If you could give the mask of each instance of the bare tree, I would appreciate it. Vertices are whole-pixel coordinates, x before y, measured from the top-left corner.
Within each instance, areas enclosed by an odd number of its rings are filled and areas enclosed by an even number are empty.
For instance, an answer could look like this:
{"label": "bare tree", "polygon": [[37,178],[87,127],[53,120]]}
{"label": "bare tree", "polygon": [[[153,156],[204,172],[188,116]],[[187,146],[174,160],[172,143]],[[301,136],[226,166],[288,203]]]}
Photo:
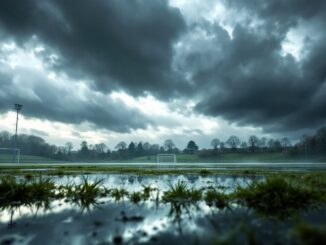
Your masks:
{"label": "bare tree", "polygon": [[233,135],[229,137],[230,138],[226,141],[226,145],[227,144],[234,150],[236,150],[237,146],[239,146],[241,142],[239,138],[236,136]]}
{"label": "bare tree", "polygon": [[67,150],[68,154],[71,154],[71,150],[73,149],[73,144],[71,142],[67,142],[65,145],[65,146]]}
{"label": "bare tree", "polygon": [[258,147],[259,141],[258,137],[254,135],[251,135],[248,140],[248,143],[250,147],[252,152],[255,152],[255,149]]}
{"label": "bare tree", "polygon": [[214,150],[216,150],[220,144],[220,140],[216,138],[214,138],[211,142],[211,146],[212,146]]}
{"label": "bare tree", "polygon": [[127,148],[127,144],[123,141],[119,142],[115,147],[115,149],[120,150],[125,150]]}
{"label": "bare tree", "polygon": [[291,144],[289,139],[287,137],[283,137],[280,142],[283,149],[283,150],[290,146],[290,144]]}
{"label": "bare tree", "polygon": [[175,146],[172,140],[170,139],[168,139],[164,141],[164,149],[169,152],[173,152],[172,151]]}

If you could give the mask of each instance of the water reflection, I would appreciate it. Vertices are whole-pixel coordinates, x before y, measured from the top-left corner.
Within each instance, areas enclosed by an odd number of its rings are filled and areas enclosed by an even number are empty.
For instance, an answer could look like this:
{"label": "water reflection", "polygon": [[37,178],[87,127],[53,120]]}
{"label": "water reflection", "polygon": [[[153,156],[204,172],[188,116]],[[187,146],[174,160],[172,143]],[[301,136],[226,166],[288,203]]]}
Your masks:
{"label": "water reflection", "polygon": [[[114,243],[135,244],[142,243],[169,244],[191,244],[195,242],[199,244],[208,244],[224,240],[240,244],[249,239],[251,229],[260,234],[254,238],[266,244],[266,237],[272,242],[276,240],[267,232],[270,228],[271,224],[269,220],[256,216],[253,211],[245,207],[232,203],[224,207],[215,204],[210,205],[204,201],[193,202],[181,201],[161,202],[162,193],[167,190],[169,181],[174,185],[179,181],[186,181],[190,188],[206,189],[213,188],[228,193],[239,185],[245,185],[251,182],[253,178],[237,178],[230,176],[197,176],[187,175],[173,176],[169,175],[157,177],[153,176],[121,175],[91,175],[87,177],[91,183],[99,179],[103,179],[102,183],[105,188],[120,190],[125,189],[128,193],[137,192],[141,195],[141,200],[135,204],[130,201],[129,197],[117,200],[113,197],[111,192],[106,196],[84,200],[71,198],[51,199],[47,201],[34,203],[30,205],[23,205],[15,203],[1,207],[0,214],[0,244],[6,239],[12,239],[16,240],[24,238],[24,242],[32,244],[44,244],[44,240],[49,244],[110,244]],[[82,176],[65,176],[53,179],[57,185],[72,183],[80,184],[84,181]],[[274,231],[281,234],[289,230],[289,226],[281,226]],[[320,218],[326,218],[325,212],[320,214]],[[234,240],[234,234],[243,234]],[[285,236],[284,244],[288,241]],[[247,231],[242,227],[248,227]]]}

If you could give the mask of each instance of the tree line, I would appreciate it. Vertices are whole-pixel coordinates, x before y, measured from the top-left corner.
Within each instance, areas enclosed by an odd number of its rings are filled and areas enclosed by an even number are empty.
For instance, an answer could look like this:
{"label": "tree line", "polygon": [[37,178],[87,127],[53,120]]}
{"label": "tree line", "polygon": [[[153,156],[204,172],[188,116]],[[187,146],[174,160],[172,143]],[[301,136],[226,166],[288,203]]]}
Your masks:
{"label": "tree line", "polygon": [[[254,135],[249,136],[246,141],[241,141],[239,137],[234,135],[230,136],[225,142],[217,138],[212,139],[210,143],[211,149],[200,149],[195,141],[191,140],[187,143],[184,149],[179,149],[171,139],[164,140],[163,145],[155,144],[151,144],[147,142],[131,142],[127,143],[123,141],[119,142],[113,149],[109,149],[106,144],[102,143],[96,144],[89,144],[83,140],[77,150],[71,142],[67,142],[64,146],[57,146],[52,144],[48,144],[44,139],[38,136],[22,134],[17,136],[17,145],[21,150],[21,154],[47,157],[62,160],[120,160],[129,159],[137,157],[155,155],[160,153],[187,154],[197,154],[201,157],[210,157],[226,153],[248,153],[271,152],[283,152],[290,155],[302,155],[309,156],[319,154],[326,154],[326,127],[321,127],[315,134],[310,136],[306,135],[302,136],[298,142],[293,145],[287,136],[280,139],[268,139],[265,137],[260,138]],[[0,148],[13,148],[15,144],[15,137],[6,131],[0,132]]]}

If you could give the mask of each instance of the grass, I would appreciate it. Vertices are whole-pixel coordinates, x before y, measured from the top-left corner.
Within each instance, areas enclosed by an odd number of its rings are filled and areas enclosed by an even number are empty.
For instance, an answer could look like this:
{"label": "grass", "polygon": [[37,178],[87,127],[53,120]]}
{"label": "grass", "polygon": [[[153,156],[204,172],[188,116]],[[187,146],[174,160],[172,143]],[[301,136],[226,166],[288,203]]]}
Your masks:
{"label": "grass", "polygon": [[128,197],[129,196],[129,192],[124,188],[114,188],[116,189],[112,189],[110,192],[111,197],[112,197],[117,201],[119,201],[125,197]]}
{"label": "grass", "polygon": [[[53,159],[51,158],[38,156],[28,155],[20,155],[20,162],[23,163],[56,163],[61,162],[63,161]],[[13,154],[0,154],[0,163],[11,163],[13,160]]]}
{"label": "grass", "polygon": [[127,197],[131,202],[136,203],[147,200],[151,197],[153,191],[157,191],[157,195],[156,200],[167,202],[193,203],[203,200],[210,206],[215,206],[219,208],[229,207],[231,203],[237,202],[254,210],[259,214],[272,217],[281,218],[292,216],[299,211],[326,204],[326,172],[320,172],[316,173],[308,172],[300,172],[280,173],[276,174],[272,172],[268,174],[265,180],[255,181],[244,187],[238,186],[234,192],[226,194],[219,190],[219,186],[206,190],[198,189],[189,187],[186,182],[179,181],[175,184],[169,183],[169,189],[163,193],[162,199],[158,196],[160,191],[150,185],[143,185],[142,190],[130,193],[124,188],[106,189],[102,184],[101,180],[92,182],[85,178],[81,184],[70,183],[65,185],[57,186],[51,178],[36,176],[32,174],[19,179],[9,176],[4,176],[0,177],[0,207],[4,207],[12,205],[27,205],[39,202],[48,202],[54,199],[58,199],[62,198],[82,206],[88,206],[96,202],[100,197],[109,196],[118,201]]}
{"label": "grass", "polygon": [[180,181],[179,181],[174,185],[173,186],[170,182],[169,185],[170,189],[167,191],[163,193],[163,200],[166,201],[198,201],[201,199],[202,195],[202,191],[198,189],[192,188],[188,188],[186,182]]}
{"label": "grass", "polygon": [[318,190],[314,188],[305,186],[302,183],[300,184],[292,182],[282,177],[274,176],[266,178],[266,181],[258,182],[257,181],[253,182],[246,187],[238,187],[233,195],[242,202],[245,201],[246,206],[253,208],[260,213],[268,216],[283,217],[288,216],[298,210],[305,209],[311,206],[312,204],[324,201],[324,195]]}
{"label": "grass", "polygon": [[55,192],[56,188],[54,183],[51,179],[38,177],[38,179],[31,181],[24,180],[18,181],[13,177],[9,176],[5,176],[0,179],[0,206],[5,206],[15,204],[20,205],[24,204],[27,205],[34,202],[44,202],[56,197],[56,193]]}
{"label": "grass", "polygon": [[74,165],[57,165],[53,164],[43,165],[31,164],[4,166],[0,165],[0,171],[6,174],[25,175],[28,170],[28,174],[37,175],[47,175],[51,176],[53,175],[57,176],[66,175],[85,174],[102,172],[100,173],[113,173],[126,174],[131,173],[141,175],[154,175],[177,174],[199,174],[204,175],[225,174],[248,175],[263,175],[270,174],[274,172],[280,172],[278,171],[272,171],[267,169],[251,168],[241,168],[241,164],[235,168],[231,168],[222,170],[216,169],[203,169],[196,167],[185,165],[185,169],[169,168],[166,169],[162,168],[157,168],[157,166],[135,167],[126,165],[122,166],[110,165],[84,165],[80,166]]}
{"label": "grass", "polygon": [[135,203],[139,203],[142,199],[142,193],[140,192],[134,192],[130,194],[130,198],[131,202]]}
{"label": "grass", "polygon": [[228,207],[229,196],[221,192],[219,192],[214,189],[210,189],[207,191],[206,192],[204,196],[204,199],[208,205],[209,206],[215,205],[216,207],[220,208],[224,208]]}
{"label": "grass", "polygon": [[89,206],[95,203],[96,203],[96,199],[101,196],[104,196],[106,193],[106,189],[102,186],[101,185],[102,180],[98,180],[94,182],[91,182],[86,178],[84,176],[83,183],[76,185],[72,184],[68,184],[64,186],[59,187],[60,190],[63,191],[64,195],[62,196],[64,196],[73,202],[78,204],[83,207],[91,207]]}
{"label": "grass", "polygon": [[321,227],[315,227],[309,224],[305,223],[300,223],[302,224],[297,225],[292,232],[295,239],[296,237],[297,241],[296,245],[297,244],[313,245],[326,244],[326,227],[325,225]]}

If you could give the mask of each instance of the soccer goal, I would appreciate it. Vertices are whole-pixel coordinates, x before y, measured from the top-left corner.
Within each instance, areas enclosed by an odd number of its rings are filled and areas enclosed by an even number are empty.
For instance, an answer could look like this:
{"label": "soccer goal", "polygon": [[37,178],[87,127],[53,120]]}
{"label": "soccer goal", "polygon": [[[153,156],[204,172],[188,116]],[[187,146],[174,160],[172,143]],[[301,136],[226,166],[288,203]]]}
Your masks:
{"label": "soccer goal", "polygon": [[167,164],[176,163],[177,162],[176,155],[177,154],[158,154],[157,157],[157,163],[160,164],[165,163],[163,164]]}
{"label": "soccer goal", "polygon": [[12,148],[0,148],[0,162],[3,163],[20,163],[20,149]]}

